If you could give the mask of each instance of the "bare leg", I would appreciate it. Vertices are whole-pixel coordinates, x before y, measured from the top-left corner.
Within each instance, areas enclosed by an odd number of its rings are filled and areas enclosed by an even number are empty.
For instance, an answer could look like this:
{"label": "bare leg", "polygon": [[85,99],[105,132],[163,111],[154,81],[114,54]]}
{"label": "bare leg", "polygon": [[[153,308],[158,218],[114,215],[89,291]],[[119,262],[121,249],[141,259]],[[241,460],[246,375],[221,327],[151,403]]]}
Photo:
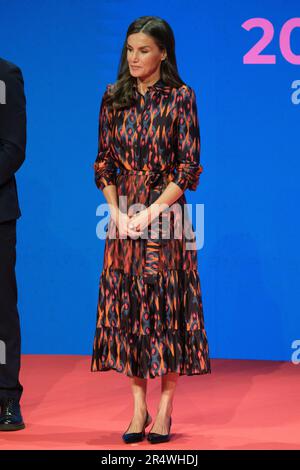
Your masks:
{"label": "bare leg", "polygon": [[[147,379],[135,377],[130,378],[131,383],[131,387],[134,401],[134,413],[133,418],[127,430],[126,429],[126,434],[129,433],[141,432],[146,419],[147,407],[146,401],[147,385]],[[149,423],[151,422],[149,419]]]}
{"label": "bare leg", "polygon": [[155,422],[150,432],[162,434],[167,434],[169,430],[169,422],[173,409],[173,403],[174,395],[179,375],[178,373],[168,373],[161,377],[161,397]]}

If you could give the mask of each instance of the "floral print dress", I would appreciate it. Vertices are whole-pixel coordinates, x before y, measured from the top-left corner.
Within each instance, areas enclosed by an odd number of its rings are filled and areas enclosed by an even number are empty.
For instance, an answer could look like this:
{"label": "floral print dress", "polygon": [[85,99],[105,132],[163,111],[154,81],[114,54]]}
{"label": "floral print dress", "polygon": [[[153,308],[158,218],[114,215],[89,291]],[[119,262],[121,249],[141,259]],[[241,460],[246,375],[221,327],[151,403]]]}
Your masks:
{"label": "floral print dress", "polygon": [[[207,335],[205,331],[201,289],[197,263],[196,239],[191,220],[184,210],[186,200],[184,192],[169,210],[162,212],[148,228],[148,237],[134,239],[118,237],[118,229],[110,217],[105,243],[103,268],[100,274],[96,324],[91,365],[91,371],[115,370],[130,377],[153,378],[175,371],[180,375],[193,375],[211,373],[211,368]],[[187,84],[175,89],[160,79],[143,95],[138,91],[136,79],[133,86],[135,103],[132,107],[115,111],[107,107],[102,99],[99,116],[99,129],[98,152],[94,165],[96,186],[102,191],[107,185],[116,185],[120,211],[125,212],[134,204],[143,204],[146,208],[158,198],[171,180],[183,190],[196,190],[203,167],[200,163],[200,136],[195,93]],[[108,93],[112,84],[108,84],[104,93]],[[177,230],[184,226],[184,230]]]}

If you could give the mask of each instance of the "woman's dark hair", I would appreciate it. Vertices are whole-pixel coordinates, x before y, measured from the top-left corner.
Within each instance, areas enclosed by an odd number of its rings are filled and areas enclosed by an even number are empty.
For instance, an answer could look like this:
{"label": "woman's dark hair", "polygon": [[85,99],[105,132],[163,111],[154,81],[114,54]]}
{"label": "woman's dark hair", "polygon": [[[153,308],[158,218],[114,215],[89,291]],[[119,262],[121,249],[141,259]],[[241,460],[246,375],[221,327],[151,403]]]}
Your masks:
{"label": "woman's dark hair", "polygon": [[134,33],[142,32],[152,37],[155,42],[161,51],[166,50],[167,57],[161,63],[161,79],[168,85],[176,88],[182,86],[184,83],[179,76],[177,66],[175,52],[175,39],[172,29],[166,21],[156,16],[142,16],[131,23],[127,31],[126,38],[124,43],[118,70],[117,81],[114,83],[110,93],[107,93],[104,100],[107,106],[111,106],[115,109],[129,107],[134,104],[133,89],[132,87],[136,79],[131,76],[127,60],[127,42],[128,36]]}

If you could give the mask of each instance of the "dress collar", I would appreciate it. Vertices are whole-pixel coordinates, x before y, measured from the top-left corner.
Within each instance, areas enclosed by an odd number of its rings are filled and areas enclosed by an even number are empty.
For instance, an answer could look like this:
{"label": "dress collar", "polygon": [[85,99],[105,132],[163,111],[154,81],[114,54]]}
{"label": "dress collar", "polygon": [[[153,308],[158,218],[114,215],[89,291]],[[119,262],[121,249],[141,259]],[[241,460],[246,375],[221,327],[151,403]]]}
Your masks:
{"label": "dress collar", "polygon": [[[150,86],[147,87],[148,91],[154,91],[162,94],[166,94],[170,92],[171,90],[171,86],[166,84],[161,77],[155,83]],[[137,80],[135,77],[134,81],[133,86],[134,91],[139,94],[137,84]]]}

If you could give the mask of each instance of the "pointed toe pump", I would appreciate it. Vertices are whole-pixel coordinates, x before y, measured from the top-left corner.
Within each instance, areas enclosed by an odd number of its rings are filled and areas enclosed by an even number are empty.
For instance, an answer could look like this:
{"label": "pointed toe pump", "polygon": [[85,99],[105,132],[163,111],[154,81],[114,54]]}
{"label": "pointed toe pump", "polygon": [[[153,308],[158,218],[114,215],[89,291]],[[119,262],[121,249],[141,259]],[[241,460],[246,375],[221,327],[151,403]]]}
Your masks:
{"label": "pointed toe pump", "polygon": [[170,417],[169,426],[169,430],[167,434],[162,434],[154,433],[150,432],[147,437],[147,440],[153,444],[158,443],[166,442],[170,440],[170,433],[172,421],[172,417]]}
{"label": "pointed toe pump", "polygon": [[125,432],[122,436],[124,442],[127,443],[133,443],[142,441],[145,436],[145,428],[151,423],[152,419],[148,412],[147,410],[147,412],[146,419],[141,432],[127,433],[125,430]]}

